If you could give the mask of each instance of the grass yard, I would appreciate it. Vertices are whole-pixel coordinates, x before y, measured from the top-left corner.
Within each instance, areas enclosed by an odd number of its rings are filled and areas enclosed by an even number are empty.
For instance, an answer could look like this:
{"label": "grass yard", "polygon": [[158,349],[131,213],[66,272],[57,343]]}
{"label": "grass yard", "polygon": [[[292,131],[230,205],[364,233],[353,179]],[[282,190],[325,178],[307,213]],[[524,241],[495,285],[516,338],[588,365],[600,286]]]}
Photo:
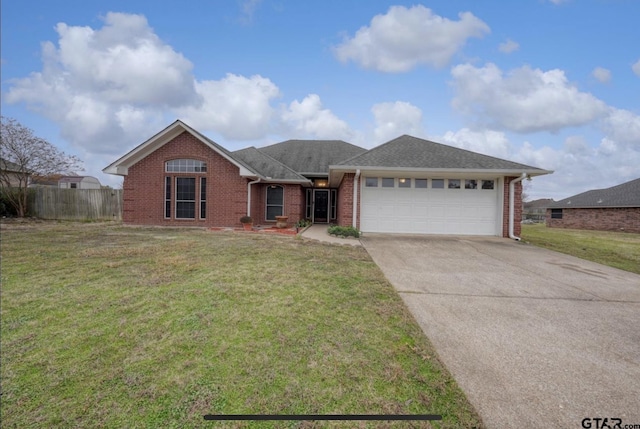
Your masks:
{"label": "grass yard", "polygon": [[521,239],[541,247],[572,255],[581,258],[624,270],[640,274],[640,234],[619,232],[579,230],[556,228],[548,228],[543,224],[536,224],[532,225],[522,225]]}
{"label": "grass yard", "polygon": [[[222,233],[193,229],[129,228],[113,224],[35,222],[2,224],[1,357],[2,397],[0,408],[3,428],[48,427],[169,428],[202,427],[482,427],[482,423],[383,274],[362,248],[326,245],[285,237],[238,233]],[[217,423],[203,420],[204,414],[442,414],[442,422],[237,422]]]}

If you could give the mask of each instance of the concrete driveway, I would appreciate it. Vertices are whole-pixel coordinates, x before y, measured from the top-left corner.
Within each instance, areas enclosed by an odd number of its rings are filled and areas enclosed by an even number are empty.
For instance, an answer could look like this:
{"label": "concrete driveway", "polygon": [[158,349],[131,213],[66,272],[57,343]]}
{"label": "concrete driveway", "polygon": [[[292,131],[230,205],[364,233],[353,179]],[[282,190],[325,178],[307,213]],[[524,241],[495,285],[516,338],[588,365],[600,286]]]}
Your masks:
{"label": "concrete driveway", "polygon": [[458,237],[367,234],[362,243],[396,289],[438,352],[440,356],[489,428],[526,427],[581,428],[584,418],[608,418],[612,428],[612,418],[620,418],[623,424],[640,424],[640,276],[514,241],[495,237]]}

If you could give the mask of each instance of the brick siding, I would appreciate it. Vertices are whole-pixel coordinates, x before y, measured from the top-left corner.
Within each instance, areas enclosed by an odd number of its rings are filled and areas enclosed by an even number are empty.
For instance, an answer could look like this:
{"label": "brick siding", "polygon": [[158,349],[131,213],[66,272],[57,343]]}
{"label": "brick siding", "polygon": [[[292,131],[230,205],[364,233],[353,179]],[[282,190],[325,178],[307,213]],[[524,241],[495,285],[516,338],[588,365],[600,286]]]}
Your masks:
{"label": "brick siding", "polygon": [[[239,218],[246,213],[247,179],[240,177],[238,168],[188,132],[184,132],[129,168],[128,174],[124,179],[123,187],[124,191],[123,220],[127,224],[184,226],[240,226]],[[206,203],[207,207],[207,219],[198,219],[199,205],[196,203],[196,219],[164,219],[165,188],[165,177],[172,177],[172,197],[175,195],[175,177],[196,177],[196,196],[200,195],[200,177],[207,177]],[[207,162],[207,173],[165,173],[165,161],[184,158]],[[172,198],[172,218],[175,210],[175,202]]]}
{"label": "brick siding", "polygon": [[[346,173],[343,177],[338,189],[338,194],[337,198],[338,202],[337,209],[337,216],[336,223],[341,226],[351,226],[353,218],[354,191],[354,183],[355,173]],[[358,215],[357,226],[359,229],[359,217]]]}
{"label": "brick siding", "polygon": [[[247,204],[247,186],[249,179],[240,176],[238,167],[214,151],[188,132],[184,132],[129,168],[128,174],[124,179],[123,187],[124,191],[123,221],[128,224],[151,225],[221,227],[240,226],[239,218],[246,214]],[[199,204],[196,203],[196,219],[174,219],[175,203],[175,177],[207,177],[206,201],[207,205],[207,219],[199,219]],[[336,224],[344,226],[352,225],[353,207],[356,203],[360,214],[360,191],[358,195],[358,201],[354,201],[354,183],[355,173],[346,173],[338,188],[337,215]],[[305,188],[299,185],[284,184],[284,215],[289,216],[289,222],[294,223],[303,218],[305,213]],[[199,160],[207,163],[207,173],[165,173],[165,161],[182,158]],[[269,224],[265,219],[266,184],[258,183],[252,186],[252,196],[251,213],[255,224]],[[519,181],[515,186],[515,215],[514,232],[517,237],[521,233],[522,199],[522,185]],[[503,225],[502,232],[503,237],[508,237],[509,198],[509,182],[517,177],[506,177],[504,187]],[[165,177],[172,177],[172,218],[165,220]],[[196,179],[196,196],[200,196],[200,181]],[[356,227],[360,227],[359,215]],[[638,214],[635,221],[638,225]]]}
{"label": "brick siding", "polygon": [[[293,184],[280,184],[284,189],[284,202],[283,215],[288,216],[288,224],[294,224],[304,217],[305,201],[306,195],[305,190],[301,185]],[[271,221],[266,221],[266,191],[269,184],[260,183],[252,185],[252,198],[251,215],[254,220],[254,224],[258,225],[275,223],[275,220]]]}
{"label": "brick siding", "polygon": [[[128,224],[149,225],[220,227],[238,227],[240,218],[246,214],[247,206],[247,185],[250,180],[239,175],[239,168],[204,144],[188,132],[184,132],[129,168],[128,174],[124,179],[123,221]],[[175,205],[175,177],[196,177],[196,196],[200,195],[200,177],[207,177],[206,207],[206,219],[199,219],[199,204],[196,203],[196,219],[174,219]],[[304,214],[304,191],[300,185],[281,185],[285,188],[284,203],[284,214],[289,216],[289,223],[296,223]],[[165,162],[174,159],[193,159],[207,162],[207,173],[165,173]],[[251,214],[256,224],[270,223],[265,221],[266,184],[252,184],[252,197]],[[165,220],[165,177],[172,177],[172,218]]]}
{"label": "brick siding", "polygon": [[615,231],[622,231],[640,233],[640,207],[634,208],[562,208],[562,219],[551,219],[551,209],[547,209],[546,216],[546,226],[554,228],[566,228],[592,230]]}
{"label": "brick siding", "polygon": [[[519,237],[521,233],[521,223],[523,210],[522,195],[522,181],[518,181],[514,186],[514,236]],[[503,220],[502,237],[509,238],[509,185],[511,181],[519,177],[505,177],[504,183],[503,208]]]}

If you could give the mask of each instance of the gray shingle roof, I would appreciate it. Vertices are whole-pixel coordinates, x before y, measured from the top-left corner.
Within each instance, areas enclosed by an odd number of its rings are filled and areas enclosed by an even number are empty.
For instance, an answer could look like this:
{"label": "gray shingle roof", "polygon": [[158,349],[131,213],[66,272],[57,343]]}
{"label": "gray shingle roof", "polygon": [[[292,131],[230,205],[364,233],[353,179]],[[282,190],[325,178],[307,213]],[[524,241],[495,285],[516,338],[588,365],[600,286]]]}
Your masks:
{"label": "gray shingle roof", "polygon": [[604,207],[608,208],[619,207],[640,207],[640,178],[628,182],[608,188],[587,191],[558,201],[549,205],[548,208],[587,208]]}
{"label": "gray shingle roof", "polygon": [[524,170],[528,171],[539,170],[541,174],[547,173],[547,171],[515,162],[497,158],[406,135],[399,137],[359,155],[341,162],[338,165],[365,167],[401,168],[440,169],[518,170]]}
{"label": "gray shingle roof", "polygon": [[340,140],[290,140],[283,142],[257,149],[299,173],[312,175],[315,174],[327,175],[329,171],[329,165],[335,164],[352,157],[366,152],[366,149],[354,145]]}
{"label": "gray shingle roof", "polygon": [[253,147],[243,149],[230,153],[235,159],[241,161],[245,164],[251,166],[251,169],[260,175],[264,178],[288,181],[296,181],[305,182],[309,180],[307,179],[268,155]]}

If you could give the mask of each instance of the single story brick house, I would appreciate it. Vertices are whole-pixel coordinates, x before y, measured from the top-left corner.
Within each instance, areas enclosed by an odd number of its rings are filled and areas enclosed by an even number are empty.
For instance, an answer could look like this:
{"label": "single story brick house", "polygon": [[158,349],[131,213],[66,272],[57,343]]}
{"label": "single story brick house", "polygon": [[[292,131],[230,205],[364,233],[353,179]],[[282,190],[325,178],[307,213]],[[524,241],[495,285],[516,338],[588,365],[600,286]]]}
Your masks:
{"label": "single story brick house", "polygon": [[619,185],[604,189],[592,190],[569,197],[553,203],[548,206],[546,214],[546,223],[548,227],[567,228],[593,230],[623,231],[640,233],[640,178]]}
{"label": "single story brick house", "polygon": [[362,232],[480,235],[490,235],[516,238],[520,231],[522,179],[551,173],[545,170],[405,135],[369,150],[338,140],[291,140],[259,148],[252,147],[231,152],[178,120],[105,168],[104,173],[124,176],[124,200],[123,221],[128,224],[149,225],[223,227],[240,226],[240,218],[248,214],[259,225],[275,224],[276,216],[288,216],[289,224],[308,218],[314,223],[331,223],[359,228]]}

